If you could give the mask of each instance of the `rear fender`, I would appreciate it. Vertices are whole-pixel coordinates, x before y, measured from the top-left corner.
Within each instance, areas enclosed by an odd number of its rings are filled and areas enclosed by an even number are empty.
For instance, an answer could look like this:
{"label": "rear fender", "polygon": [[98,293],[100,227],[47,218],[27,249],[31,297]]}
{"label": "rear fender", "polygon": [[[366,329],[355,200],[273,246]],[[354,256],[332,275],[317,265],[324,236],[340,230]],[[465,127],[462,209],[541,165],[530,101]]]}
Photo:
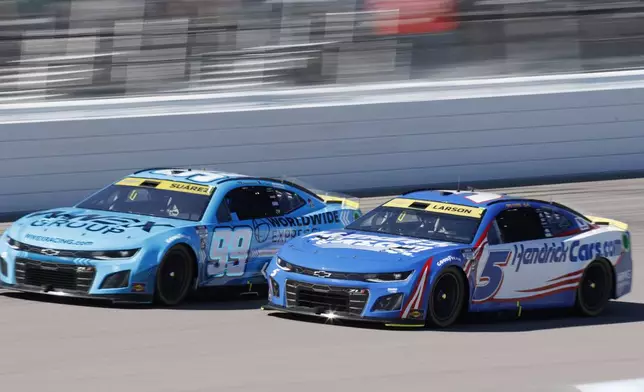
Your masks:
{"label": "rear fender", "polygon": [[593,224],[600,225],[609,225],[620,229],[624,231],[628,230],[629,226],[627,223],[612,219],[602,217],[592,216],[587,216],[587,218],[589,218]]}

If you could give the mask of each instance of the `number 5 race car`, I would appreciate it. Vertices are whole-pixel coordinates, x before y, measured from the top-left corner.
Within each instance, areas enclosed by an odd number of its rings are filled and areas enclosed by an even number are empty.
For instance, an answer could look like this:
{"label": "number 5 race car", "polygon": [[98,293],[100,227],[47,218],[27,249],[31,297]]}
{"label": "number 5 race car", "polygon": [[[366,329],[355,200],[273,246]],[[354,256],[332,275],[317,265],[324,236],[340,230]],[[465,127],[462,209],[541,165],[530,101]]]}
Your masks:
{"label": "number 5 race car", "polygon": [[477,312],[575,306],[583,315],[594,316],[603,311],[609,299],[623,296],[631,291],[632,267],[629,230],[626,224],[613,220],[583,215],[561,204],[497,194],[456,191],[415,191],[395,198],[367,213],[343,229],[312,233],[288,242],[271,261],[266,271],[269,281],[269,301],[264,309],[333,318],[362,320],[394,325],[447,327],[453,324],[464,311]]}
{"label": "number 5 race car", "polygon": [[150,169],[137,172],[93,194],[72,208],[63,208],[33,213],[15,222],[0,238],[0,282],[3,287],[21,291],[106,299],[117,302],[158,302],[165,305],[179,304],[192,289],[205,286],[241,286],[266,283],[263,268],[284,242],[299,235],[345,226],[361,215],[358,203],[346,198],[322,195],[292,182],[266,178],[255,178],[236,174],[178,169]]}

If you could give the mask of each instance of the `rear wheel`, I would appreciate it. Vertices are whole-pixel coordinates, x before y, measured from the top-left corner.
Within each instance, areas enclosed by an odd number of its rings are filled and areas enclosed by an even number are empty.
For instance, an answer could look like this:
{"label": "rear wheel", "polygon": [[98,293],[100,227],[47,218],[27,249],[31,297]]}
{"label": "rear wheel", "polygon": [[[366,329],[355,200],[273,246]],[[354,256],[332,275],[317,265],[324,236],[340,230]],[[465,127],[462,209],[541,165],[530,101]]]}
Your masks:
{"label": "rear wheel", "polygon": [[176,305],[182,302],[188,294],[193,280],[193,263],[191,255],[182,247],[176,247],[168,251],[160,265],[157,271],[156,281],[155,298],[157,302],[163,305],[170,306]]}
{"label": "rear wheel", "polygon": [[454,268],[448,268],[439,273],[435,280],[430,294],[426,317],[428,326],[443,328],[449,327],[456,322],[463,310],[466,300],[465,289],[466,285],[462,274]]}
{"label": "rear wheel", "polygon": [[597,316],[605,309],[610,299],[612,291],[613,283],[612,271],[609,265],[605,261],[600,260],[590,263],[585,270],[577,290],[576,301],[576,308],[583,316]]}

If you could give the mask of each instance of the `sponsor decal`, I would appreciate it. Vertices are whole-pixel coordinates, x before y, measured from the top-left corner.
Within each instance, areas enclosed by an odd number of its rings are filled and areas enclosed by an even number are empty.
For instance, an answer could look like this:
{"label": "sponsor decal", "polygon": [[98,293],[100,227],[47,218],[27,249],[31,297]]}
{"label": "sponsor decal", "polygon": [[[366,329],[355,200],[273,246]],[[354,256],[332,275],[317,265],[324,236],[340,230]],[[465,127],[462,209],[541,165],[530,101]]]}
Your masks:
{"label": "sponsor decal", "polygon": [[281,230],[275,230],[271,232],[271,242],[278,244],[283,244],[296,237],[314,232],[320,231],[316,228],[312,228],[310,229],[303,229]]}
{"label": "sponsor decal", "polygon": [[264,243],[268,241],[274,244],[283,244],[294,238],[304,235],[319,231],[320,229],[314,226],[333,224],[341,225],[342,223],[339,211],[333,211],[304,216],[290,217],[274,217],[263,219],[257,219],[253,220],[253,234],[254,238],[257,243]]}
{"label": "sponsor decal", "polygon": [[630,249],[630,239],[628,234],[624,233],[622,236],[622,240],[623,248],[625,251],[629,251]]}
{"label": "sponsor decal", "polygon": [[341,232],[337,233],[323,232],[319,233],[311,234],[307,236],[313,244],[320,247],[333,248],[345,248],[365,250],[379,252],[385,252],[390,254],[412,256],[418,253],[437,248],[455,245],[447,242],[441,242],[419,239],[410,239],[395,237],[389,237]]}
{"label": "sponsor decal", "polygon": [[521,203],[521,202],[517,203],[506,203],[505,206],[507,208],[517,208],[526,207],[530,207],[530,203],[526,202]]}
{"label": "sponsor decal", "polygon": [[589,229],[589,225],[588,224],[585,220],[578,217],[575,217],[575,221],[579,227],[582,231],[585,231]]}
{"label": "sponsor decal", "polygon": [[413,319],[422,319],[424,315],[424,310],[420,309],[412,309],[409,313],[408,318]]}
{"label": "sponsor decal", "polygon": [[622,293],[627,290],[631,286],[632,282],[632,270],[630,269],[618,273],[617,276],[617,287],[616,289],[617,293]]}
{"label": "sponsor decal", "polygon": [[287,227],[298,227],[314,225],[331,224],[340,223],[339,211],[334,211],[332,212],[325,212],[312,215],[297,217],[289,217],[267,218],[267,220],[271,226],[278,228]]}
{"label": "sponsor decal", "polygon": [[201,250],[205,250],[207,248],[208,230],[206,226],[196,226],[195,229],[197,234],[200,239],[200,246]]}
{"label": "sponsor decal", "polygon": [[632,278],[632,270],[630,269],[625,271],[624,271],[617,274],[617,282],[620,283],[627,281],[630,281]]}
{"label": "sponsor decal", "polygon": [[269,238],[271,234],[271,226],[269,222],[262,220],[254,219],[252,223],[253,227],[254,238],[256,242],[261,243],[266,242]]}
{"label": "sponsor decal", "polygon": [[458,258],[451,255],[448,256],[442,259],[437,262],[437,266],[439,267],[443,265],[448,262],[458,262],[462,261]]}
{"label": "sponsor decal", "polygon": [[145,291],[145,283],[134,283],[132,286],[132,292],[141,292]]}
{"label": "sponsor decal", "polygon": [[545,244],[541,247],[534,247],[528,248],[523,245],[514,245],[514,255],[511,264],[517,272],[522,265],[541,264],[571,262],[573,263],[590,261],[599,256],[604,257],[613,257],[622,254],[622,240],[612,240],[601,242],[582,243],[578,239],[568,246],[564,243],[557,243]]}
{"label": "sponsor decal", "polygon": [[42,242],[48,242],[52,243],[69,245],[80,246],[92,245],[94,243],[91,241],[81,241],[71,240],[53,237],[35,235],[31,234],[26,234],[24,239]]}
{"label": "sponsor decal", "polygon": [[29,215],[28,217],[41,217],[29,224],[33,227],[59,227],[84,230],[104,234],[116,234],[125,232],[128,229],[140,229],[146,232],[151,232],[153,228],[170,227],[175,227],[169,224],[163,224],[152,221],[143,221],[139,219],[126,217],[116,217],[107,215],[93,214],[79,214],[67,213],[63,211],[55,211],[51,212],[42,212]]}

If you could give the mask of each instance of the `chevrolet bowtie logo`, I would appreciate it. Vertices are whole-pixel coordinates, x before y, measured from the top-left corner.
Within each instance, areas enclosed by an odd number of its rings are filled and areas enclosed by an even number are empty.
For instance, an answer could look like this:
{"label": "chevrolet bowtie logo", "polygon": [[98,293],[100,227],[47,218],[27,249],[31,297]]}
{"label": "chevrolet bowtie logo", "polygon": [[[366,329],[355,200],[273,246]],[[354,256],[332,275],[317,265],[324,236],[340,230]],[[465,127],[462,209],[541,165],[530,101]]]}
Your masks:
{"label": "chevrolet bowtie logo", "polygon": [[321,277],[326,278],[331,276],[332,274],[328,272],[324,271],[315,271],[313,275],[317,277]]}
{"label": "chevrolet bowtie logo", "polygon": [[42,249],[41,252],[42,254],[52,256],[58,255],[60,252],[60,251],[52,249]]}

